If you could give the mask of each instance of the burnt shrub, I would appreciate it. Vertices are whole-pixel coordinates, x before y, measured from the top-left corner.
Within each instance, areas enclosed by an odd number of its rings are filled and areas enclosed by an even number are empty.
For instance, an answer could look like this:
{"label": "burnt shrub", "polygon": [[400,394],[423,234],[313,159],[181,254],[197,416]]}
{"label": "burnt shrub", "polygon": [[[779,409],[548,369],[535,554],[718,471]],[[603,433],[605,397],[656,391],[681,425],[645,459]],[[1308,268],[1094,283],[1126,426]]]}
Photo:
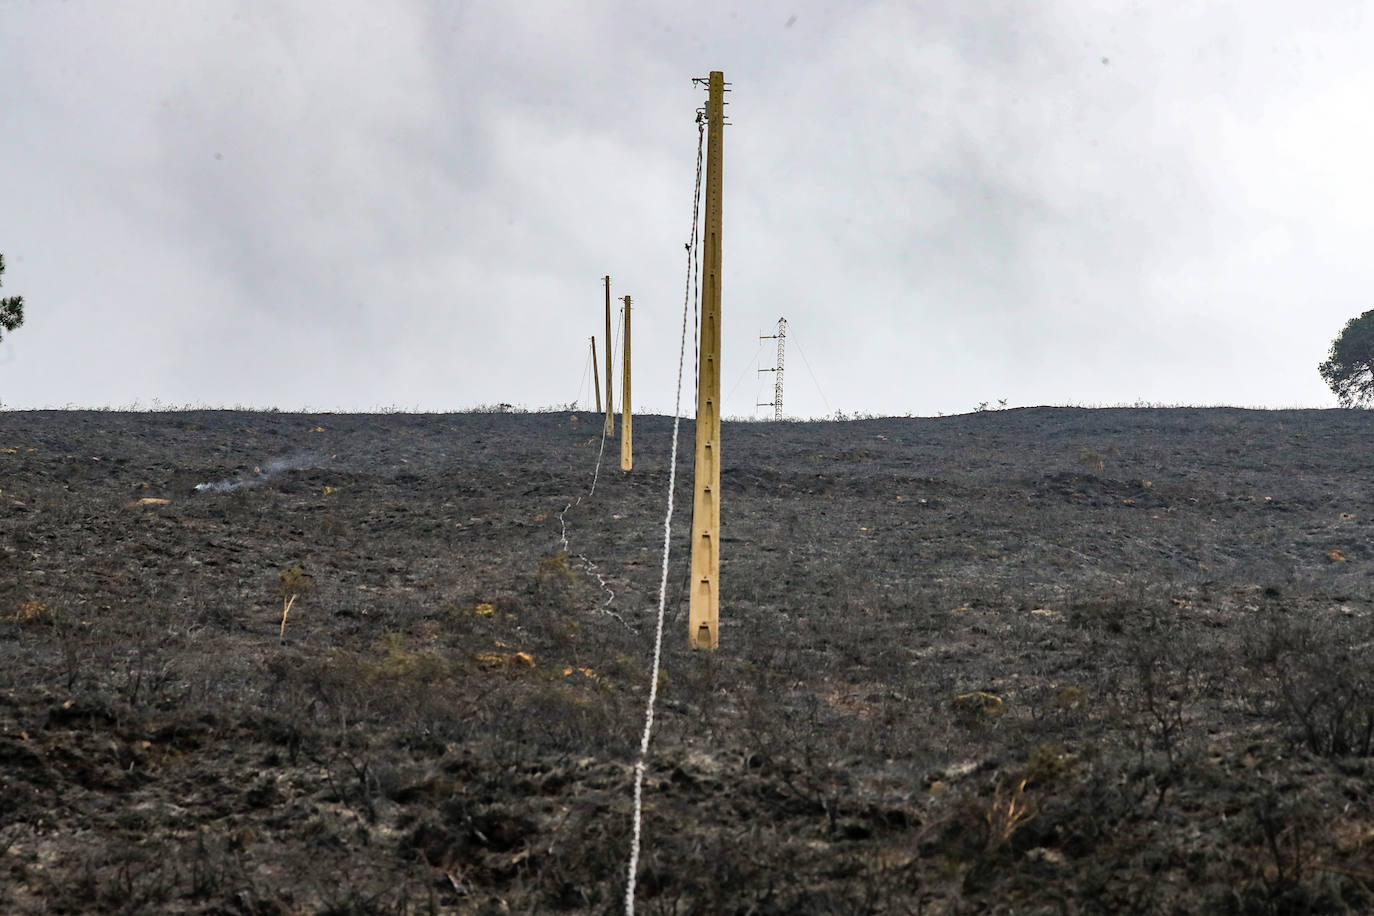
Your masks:
{"label": "burnt shrub", "polygon": [[[1157,598],[1141,601],[1121,615],[1121,637],[1101,642],[1097,648],[1104,660],[1103,689],[1112,718],[1142,764],[1154,758],[1166,769],[1175,770],[1195,754],[1209,710],[1208,703],[1218,701],[1227,690],[1215,661],[1226,656],[1226,649],[1193,620],[1187,610]],[[1069,705],[1076,699],[1069,693],[1062,701]]]}
{"label": "burnt shrub", "polygon": [[1326,757],[1369,756],[1374,752],[1374,671],[1368,664],[1371,630],[1369,620],[1337,613],[1319,621],[1308,617],[1297,619],[1275,611],[1247,643],[1248,662],[1259,674],[1260,695],[1256,705],[1290,726],[1294,739],[1306,745],[1312,752]]}
{"label": "burnt shrub", "polygon": [[602,686],[575,670],[570,676],[555,680],[544,678],[536,687],[513,694],[506,699],[502,713],[490,723],[491,733],[543,749],[557,752],[597,755],[630,753],[638,727],[637,703],[626,702],[629,698],[619,690]]}
{"label": "burnt shrub", "polygon": [[571,566],[569,555],[565,552],[560,551],[541,557],[534,578],[534,592],[538,597],[551,606],[558,607],[566,604],[573,588],[579,580]]}

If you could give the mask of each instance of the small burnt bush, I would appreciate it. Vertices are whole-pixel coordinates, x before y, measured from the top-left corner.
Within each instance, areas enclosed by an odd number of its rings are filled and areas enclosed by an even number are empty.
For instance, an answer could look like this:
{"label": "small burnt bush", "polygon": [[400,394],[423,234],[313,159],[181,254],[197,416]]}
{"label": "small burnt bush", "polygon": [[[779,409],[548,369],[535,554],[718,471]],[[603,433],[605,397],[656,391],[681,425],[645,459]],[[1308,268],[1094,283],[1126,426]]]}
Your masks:
{"label": "small burnt bush", "polygon": [[491,727],[495,734],[552,752],[598,756],[628,756],[633,748],[639,726],[637,719],[638,704],[628,702],[625,694],[617,689],[599,687],[577,671],[563,679],[546,681],[536,689],[523,691],[510,699],[503,712]]}
{"label": "small burnt bush", "polygon": [[1288,725],[1295,739],[1306,745],[1314,753],[1328,757],[1369,756],[1374,752],[1374,672],[1368,660],[1374,630],[1368,618],[1337,613],[1324,620],[1298,619],[1275,610],[1249,646],[1250,664],[1260,672],[1264,689],[1259,705]]}

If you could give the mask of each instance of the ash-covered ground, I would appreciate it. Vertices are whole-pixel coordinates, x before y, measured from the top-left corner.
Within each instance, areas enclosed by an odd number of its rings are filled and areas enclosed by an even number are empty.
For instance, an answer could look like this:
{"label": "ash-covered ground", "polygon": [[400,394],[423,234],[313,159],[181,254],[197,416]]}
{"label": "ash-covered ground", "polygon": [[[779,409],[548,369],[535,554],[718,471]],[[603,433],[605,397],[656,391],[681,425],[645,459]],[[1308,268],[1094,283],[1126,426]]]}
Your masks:
{"label": "ash-covered ground", "polygon": [[[646,785],[640,913],[1354,913],[1374,911],[1374,417],[1366,412],[1035,408],[938,419],[725,424],[721,650],[695,653],[685,646],[692,423],[683,422],[661,703]],[[0,420],[0,911],[8,913],[603,913],[621,910],[629,848],[632,771],[646,700],[659,578],[672,418],[636,417],[635,471],[619,470],[617,441],[608,441],[595,494],[589,495],[602,418],[577,414],[329,415],[200,411],[179,413],[3,412]]]}

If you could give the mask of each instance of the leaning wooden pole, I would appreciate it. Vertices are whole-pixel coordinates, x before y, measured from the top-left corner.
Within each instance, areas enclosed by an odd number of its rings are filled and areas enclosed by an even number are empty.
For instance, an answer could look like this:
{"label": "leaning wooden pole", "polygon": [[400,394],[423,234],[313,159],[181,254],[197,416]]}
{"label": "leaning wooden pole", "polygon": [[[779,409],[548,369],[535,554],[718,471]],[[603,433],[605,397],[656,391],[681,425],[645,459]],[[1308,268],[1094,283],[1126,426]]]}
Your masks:
{"label": "leaning wooden pole", "polygon": [[623,471],[631,471],[633,466],[632,451],[631,371],[631,297],[627,295],[623,299],[623,363],[622,386],[622,419],[621,466]]}
{"label": "leaning wooden pole", "polygon": [[722,71],[711,71],[708,85],[704,249],[700,318],[698,398],[696,424],[695,489],[689,623],[689,644],[694,649],[717,649],[719,642],[719,577],[721,446],[720,392],[721,313],[722,152],[725,84]]}
{"label": "leaning wooden pole", "polygon": [[595,395],[596,401],[596,410],[598,414],[602,411],[602,406],[599,381],[599,368],[597,362],[597,357],[595,339],[594,335],[590,338],[591,344],[591,356]]}
{"label": "leaning wooden pole", "polygon": [[604,279],[605,295],[605,325],[607,390],[606,391],[606,414],[604,436],[614,438],[615,434],[613,415],[612,349],[611,343],[612,339],[610,293],[610,276],[606,275]]}

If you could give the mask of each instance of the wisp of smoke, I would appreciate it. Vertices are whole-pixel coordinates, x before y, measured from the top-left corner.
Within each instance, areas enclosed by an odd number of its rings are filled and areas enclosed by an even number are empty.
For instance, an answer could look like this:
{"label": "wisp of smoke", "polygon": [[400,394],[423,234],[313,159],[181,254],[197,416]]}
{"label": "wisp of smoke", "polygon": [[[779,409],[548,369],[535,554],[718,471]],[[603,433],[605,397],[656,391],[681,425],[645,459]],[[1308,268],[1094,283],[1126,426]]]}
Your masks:
{"label": "wisp of smoke", "polygon": [[251,485],[251,481],[236,482],[229,480],[199,483],[195,485],[194,490],[198,492],[230,492],[247,485]]}
{"label": "wisp of smoke", "polygon": [[316,455],[299,455],[283,458],[273,459],[255,470],[253,476],[195,484],[194,492],[231,492],[241,489],[260,485],[285,472],[310,467],[316,465]]}

